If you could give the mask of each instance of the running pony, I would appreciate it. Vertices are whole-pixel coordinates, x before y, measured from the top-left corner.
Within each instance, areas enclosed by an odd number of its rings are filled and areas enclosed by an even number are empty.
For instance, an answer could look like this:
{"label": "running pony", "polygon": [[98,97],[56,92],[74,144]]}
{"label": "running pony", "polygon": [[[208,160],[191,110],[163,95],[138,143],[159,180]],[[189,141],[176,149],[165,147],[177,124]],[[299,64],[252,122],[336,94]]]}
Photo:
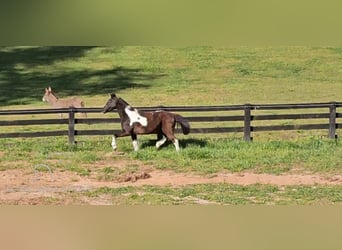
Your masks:
{"label": "running pony", "polygon": [[117,149],[116,140],[117,137],[131,136],[134,151],[138,151],[139,148],[137,140],[137,134],[157,134],[156,148],[158,149],[165,143],[167,139],[173,143],[177,151],[179,151],[179,142],[174,133],[176,123],[180,124],[184,135],[189,134],[190,130],[189,122],[180,115],[165,111],[143,112],[131,107],[126,101],[121,98],[119,98],[113,93],[103,108],[103,112],[106,113],[116,109],[121,120],[122,131],[115,134],[112,138],[112,146],[115,151]]}

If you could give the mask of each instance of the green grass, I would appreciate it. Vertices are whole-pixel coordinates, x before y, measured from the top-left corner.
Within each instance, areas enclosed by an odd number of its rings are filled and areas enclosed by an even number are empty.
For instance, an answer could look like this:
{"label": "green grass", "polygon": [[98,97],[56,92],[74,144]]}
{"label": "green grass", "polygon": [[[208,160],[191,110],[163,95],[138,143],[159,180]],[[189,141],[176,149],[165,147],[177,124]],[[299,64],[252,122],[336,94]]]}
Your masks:
{"label": "green grass", "polygon": [[10,168],[34,168],[35,165],[46,164],[53,169],[69,170],[84,175],[88,175],[90,171],[88,165],[96,162],[102,159],[104,154],[110,149],[105,147],[102,141],[90,141],[84,142],[79,145],[71,145],[62,137],[57,138],[51,137],[46,138],[26,139],[16,140],[18,139],[0,139],[0,151],[3,155],[0,159],[0,170],[4,170]]}
{"label": "green grass", "polygon": [[250,185],[246,186],[227,184],[199,184],[176,188],[171,186],[163,187],[148,186],[140,187],[106,188],[102,188],[91,191],[84,192],[85,196],[96,197],[105,194],[111,195],[113,204],[124,204],[135,205],[139,204],[158,205],[200,204],[241,205],[261,204],[274,205],[313,205],[342,204],[342,187],[338,186],[294,186],[280,187],[269,185]]}
{"label": "green grass", "polygon": [[123,47],[30,47],[0,48],[0,86],[2,93],[0,100],[0,106],[17,105],[14,107],[31,106],[45,106],[40,102],[45,87],[51,85],[59,96],[80,95],[84,97],[88,106],[103,106],[110,92],[116,92],[121,95],[135,106],[156,105],[202,105],[256,103],[281,103],[326,101],[339,100],[342,89],[340,82],[342,76],[341,65],[341,50],[337,48],[287,47],[240,48],[201,47],[169,48],[161,47],[127,46]]}
{"label": "green grass", "polygon": [[[249,143],[239,139],[212,138],[204,136],[198,138],[188,137],[181,138],[180,142],[182,149],[178,154],[171,143],[166,145],[157,151],[152,140],[141,137],[140,141],[141,149],[137,152],[133,152],[130,138],[119,138],[118,143],[119,150],[126,153],[125,159],[138,160],[159,169],[173,170],[179,172],[193,172],[201,174],[211,174],[223,171],[234,172],[250,171],[260,173],[282,174],[292,170],[318,173],[341,174],[342,158],[342,146],[340,140],[333,140],[316,138],[294,141],[273,141]],[[0,160],[0,164],[6,166],[11,163],[13,168],[27,167],[28,165],[43,164],[48,163],[55,168],[63,169],[89,175],[89,167],[105,159],[115,165],[111,160],[114,156],[107,157],[106,154],[111,153],[110,138],[104,137],[98,137],[76,145],[70,145],[62,138],[25,139],[18,143],[14,143],[18,140],[0,140],[0,151],[3,155]],[[130,170],[125,168],[125,171],[133,171],[137,167],[132,165]],[[109,176],[109,172],[103,172],[104,176]],[[114,174],[120,174],[117,170]]]}
{"label": "green grass", "polygon": [[290,141],[275,141],[247,143],[242,140],[234,139],[216,139],[204,138],[200,140],[188,139],[183,140],[183,149],[179,154],[175,154],[172,144],[158,151],[152,146],[147,147],[136,153],[131,153],[131,157],[139,160],[153,163],[157,168],[164,169],[170,169],[181,172],[196,172],[205,174],[214,173],[221,171],[238,172],[245,171],[253,171],[259,173],[265,173],[280,174],[296,168],[311,172],[320,172],[341,173],[342,159],[342,146],[340,141],[324,140],[317,138],[311,138],[306,140]]}

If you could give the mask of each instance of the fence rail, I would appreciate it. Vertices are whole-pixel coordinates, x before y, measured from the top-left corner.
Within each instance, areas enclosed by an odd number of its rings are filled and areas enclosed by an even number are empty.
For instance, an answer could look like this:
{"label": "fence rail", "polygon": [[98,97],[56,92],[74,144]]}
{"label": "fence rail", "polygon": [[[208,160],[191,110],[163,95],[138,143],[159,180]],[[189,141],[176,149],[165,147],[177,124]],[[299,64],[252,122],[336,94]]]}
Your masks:
{"label": "fence rail", "polygon": [[[338,108],[342,108],[342,102],[331,102],[327,103],[311,103],[289,104],[267,104],[257,105],[253,104],[237,105],[211,106],[170,106],[166,107],[162,106],[154,107],[136,107],[142,111],[147,111],[164,110],[172,112],[211,113],[203,116],[189,114],[184,116],[192,123],[240,122],[242,126],[237,126],[233,127],[225,126],[192,128],[190,133],[243,133],[243,138],[247,141],[252,140],[252,133],[264,131],[297,130],[327,130],[329,138],[337,138],[336,130],[342,128],[342,123],[338,123],[340,118],[342,118],[342,113],[338,113]],[[0,133],[0,138],[36,137],[57,136],[68,136],[70,144],[75,142],[75,136],[107,135],[111,135],[118,130],[99,129],[89,130],[80,130],[76,128],[76,124],[89,124],[120,123],[120,118],[86,118],[80,119],[75,117],[75,113],[102,113],[102,108],[83,108],[81,109],[71,108],[69,109],[41,109],[19,110],[0,110],[0,123],[0,127],[10,126],[49,125],[67,125],[67,130],[52,131],[22,132]],[[323,123],[317,124],[295,124],[273,125],[254,125],[253,123],[259,121],[302,120],[318,120],[316,119],[327,120]],[[13,119],[7,120],[1,119],[2,116],[39,115],[45,115],[47,114],[67,114],[68,118],[40,119]],[[299,110],[298,109],[309,110],[315,110],[315,113],[303,112],[304,113],[272,114],[253,114],[259,110],[263,110],[267,111],[272,110]],[[235,112],[233,115],[222,114],[228,112]],[[241,111],[239,115],[234,114]]]}

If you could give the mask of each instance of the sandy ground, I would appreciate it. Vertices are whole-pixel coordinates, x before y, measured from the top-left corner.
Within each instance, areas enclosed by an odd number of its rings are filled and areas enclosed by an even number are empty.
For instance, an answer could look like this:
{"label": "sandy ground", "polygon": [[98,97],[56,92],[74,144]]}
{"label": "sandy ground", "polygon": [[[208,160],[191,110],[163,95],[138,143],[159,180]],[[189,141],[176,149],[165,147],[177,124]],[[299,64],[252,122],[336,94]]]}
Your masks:
{"label": "sandy ground", "polygon": [[[333,176],[309,175],[292,174],[278,175],[247,173],[220,173],[209,176],[203,176],[191,174],[176,173],[171,171],[166,171],[156,170],[152,168],[142,168],[141,172],[125,176],[119,180],[113,181],[108,181],[100,180],[93,176],[81,176],[73,172],[56,170],[52,172],[39,172],[28,170],[13,169],[0,172],[0,204],[41,204],[44,199],[49,198],[57,198],[57,204],[73,204],[73,200],[67,195],[63,195],[73,192],[92,190],[103,187],[115,188],[129,186],[141,186],[145,185],[164,186],[173,186],[177,187],[181,186],[194,184],[225,183],[242,185],[259,184],[270,184],[279,186],[296,185],[342,185],[342,176],[337,175]],[[110,204],[110,197],[107,195],[96,199],[84,198],[81,204],[92,204],[97,205]]]}

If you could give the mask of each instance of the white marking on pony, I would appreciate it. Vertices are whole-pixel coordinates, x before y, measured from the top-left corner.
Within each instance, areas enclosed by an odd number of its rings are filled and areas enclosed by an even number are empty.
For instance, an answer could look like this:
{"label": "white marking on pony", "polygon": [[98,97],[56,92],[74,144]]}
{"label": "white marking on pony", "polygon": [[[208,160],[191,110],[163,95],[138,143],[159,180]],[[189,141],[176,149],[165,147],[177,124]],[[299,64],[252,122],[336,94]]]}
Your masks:
{"label": "white marking on pony", "polygon": [[165,143],[167,139],[165,138],[167,137],[163,136],[162,139],[158,140],[156,143],[156,148],[159,149],[160,147],[161,146]]}
{"label": "white marking on pony", "polygon": [[134,151],[138,151],[139,150],[138,141],[137,140],[133,140],[132,144],[133,144]]}
{"label": "white marking on pony", "polygon": [[128,116],[130,120],[130,126],[131,126],[136,122],[140,123],[141,125],[146,127],[148,123],[147,122],[147,118],[139,114],[137,109],[133,109],[132,111],[130,106],[127,106],[125,109],[125,111]]}
{"label": "white marking on pony", "polygon": [[113,135],[111,144],[113,149],[114,150],[118,149],[117,148],[115,135],[114,137]]}
{"label": "white marking on pony", "polygon": [[177,152],[181,149],[179,147],[179,143],[178,139],[175,139],[174,142],[175,147]]}

